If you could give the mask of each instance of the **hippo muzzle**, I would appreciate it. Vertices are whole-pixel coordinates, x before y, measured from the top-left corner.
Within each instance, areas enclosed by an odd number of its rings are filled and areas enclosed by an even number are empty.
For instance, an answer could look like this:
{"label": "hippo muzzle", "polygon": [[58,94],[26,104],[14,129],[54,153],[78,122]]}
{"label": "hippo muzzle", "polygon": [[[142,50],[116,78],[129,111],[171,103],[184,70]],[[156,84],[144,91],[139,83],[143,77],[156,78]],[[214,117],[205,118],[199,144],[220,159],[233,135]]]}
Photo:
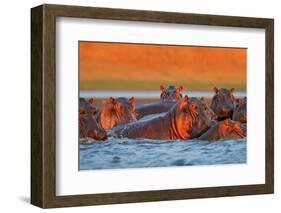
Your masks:
{"label": "hippo muzzle", "polygon": [[221,107],[220,109],[219,107],[217,114],[216,112],[217,116],[217,120],[223,120],[227,118],[231,118],[233,114],[233,109],[230,107]]}

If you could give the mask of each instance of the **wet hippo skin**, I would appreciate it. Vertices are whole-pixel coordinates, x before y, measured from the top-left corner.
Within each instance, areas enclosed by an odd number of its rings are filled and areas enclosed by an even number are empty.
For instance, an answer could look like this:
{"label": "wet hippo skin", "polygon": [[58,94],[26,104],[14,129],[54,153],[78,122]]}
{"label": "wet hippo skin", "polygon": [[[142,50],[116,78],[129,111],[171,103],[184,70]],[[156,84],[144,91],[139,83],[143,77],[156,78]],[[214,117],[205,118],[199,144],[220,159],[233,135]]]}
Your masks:
{"label": "wet hippo skin", "polygon": [[233,118],[232,119],[236,121],[238,121],[242,123],[246,123],[247,121],[247,97],[242,98],[244,99],[238,98],[235,100],[235,105],[233,114]]}
{"label": "wet hippo skin", "polygon": [[201,134],[209,129],[213,123],[207,116],[200,108],[194,98],[190,98],[186,96],[176,103],[170,111],[168,111],[165,115],[157,117],[147,120],[134,122],[118,128],[112,129],[110,135],[114,137],[140,138],[157,139],[163,140],[168,139],[188,139],[193,138],[199,134]]}
{"label": "wet hippo skin", "polygon": [[204,97],[201,97],[200,100],[201,103],[199,103],[201,108],[202,108],[202,110],[206,113],[209,118],[213,120],[217,120],[218,117],[217,116],[212,109],[208,106]]}
{"label": "wet hippo skin", "polygon": [[101,127],[102,127],[107,130],[112,128],[118,125],[129,123],[133,121],[136,121],[135,108],[135,100],[133,96],[129,99],[121,97],[119,98],[114,98],[110,97],[108,101],[108,102],[103,103],[103,106],[101,111],[99,120]]}
{"label": "wet hippo skin", "polygon": [[182,93],[181,93],[183,90],[184,89],[183,86],[181,86],[177,88],[175,88],[177,87],[173,85],[169,85],[166,89],[162,84],[160,87],[161,92],[160,97],[161,101],[166,102],[164,101],[171,102],[175,102],[181,99],[182,97]]}
{"label": "wet hippo skin", "polygon": [[246,125],[242,125],[240,122],[229,120],[231,119],[227,119],[219,122],[211,128],[206,132],[199,137],[198,139],[202,140],[211,141],[223,139],[236,139],[245,138],[246,136]]}
{"label": "wet hippo skin", "polygon": [[92,98],[87,99],[85,98],[79,98],[79,106],[81,106],[87,111],[91,111],[93,115],[95,115],[99,112],[99,108],[98,110],[94,105],[94,99]]}
{"label": "wet hippo skin", "polygon": [[234,90],[233,88],[229,90],[224,88],[219,89],[216,87],[214,87],[214,90],[215,94],[212,99],[211,101],[210,108],[216,113],[218,121],[219,120],[223,120],[227,118],[232,118],[234,107],[235,98],[233,94]]}
{"label": "wet hippo skin", "polygon": [[107,139],[107,135],[106,131],[102,128],[100,126],[96,121],[92,114],[92,113],[88,108],[88,110],[82,105],[80,105],[79,112],[79,137],[82,138],[86,138],[88,137],[97,140],[103,140]]}

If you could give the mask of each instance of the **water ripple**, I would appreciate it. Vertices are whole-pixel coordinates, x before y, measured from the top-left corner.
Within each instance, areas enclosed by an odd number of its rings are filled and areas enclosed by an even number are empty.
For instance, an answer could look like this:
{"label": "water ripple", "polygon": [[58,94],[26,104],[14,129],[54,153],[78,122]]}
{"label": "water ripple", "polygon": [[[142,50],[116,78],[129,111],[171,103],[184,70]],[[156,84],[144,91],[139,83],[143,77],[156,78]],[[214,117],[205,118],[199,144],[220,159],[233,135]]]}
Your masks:
{"label": "water ripple", "polygon": [[198,140],[176,141],[151,140],[129,139],[126,138],[120,139],[109,138],[108,140],[102,143],[101,142],[91,141],[86,143],[80,144],[80,170],[99,169],[135,168],[156,167],[181,166],[202,165],[229,164],[246,163],[247,144],[246,139],[232,140],[222,140],[210,143]]}

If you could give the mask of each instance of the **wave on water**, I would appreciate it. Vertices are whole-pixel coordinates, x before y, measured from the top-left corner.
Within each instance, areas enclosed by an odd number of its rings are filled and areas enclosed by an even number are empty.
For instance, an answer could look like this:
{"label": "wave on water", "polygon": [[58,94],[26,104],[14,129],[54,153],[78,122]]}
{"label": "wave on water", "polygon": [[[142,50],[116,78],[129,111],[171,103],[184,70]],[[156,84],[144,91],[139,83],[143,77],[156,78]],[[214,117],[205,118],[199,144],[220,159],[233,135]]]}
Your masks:
{"label": "wave on water", "polygon": [[91,139],[81,139],[79,146],[80,170],[107,169],[134,168],[161,167],[187,166],[200,165],[238,164],[246,163],[247,147],[246,139],[222,140],[211,142],[203,141],[195,139],[193,140],[156,140],[146,139],[110,138],[103,142],[95,141]]}

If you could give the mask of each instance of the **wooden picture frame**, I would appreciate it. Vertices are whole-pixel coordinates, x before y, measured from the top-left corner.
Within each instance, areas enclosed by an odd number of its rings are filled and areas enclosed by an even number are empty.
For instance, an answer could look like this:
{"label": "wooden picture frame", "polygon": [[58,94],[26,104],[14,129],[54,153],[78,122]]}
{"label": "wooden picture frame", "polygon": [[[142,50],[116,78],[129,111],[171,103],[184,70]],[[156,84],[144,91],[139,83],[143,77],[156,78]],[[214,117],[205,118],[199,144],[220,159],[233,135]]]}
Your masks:
{"label": "wooden picture frame", "polygon": [[[274,20],[272,19],[194,14],[162,12],[134,10],[101,8],[55,5],[42,5],[31,9],[31,115],[31,204],[44,208],[108,204],[142,202],[215,197],[274,193],[274,74]],[[151,22],[220,26],[258,28],[265,29],[266,39],[266,119],[266,145],[265,154],[266,158],[265,179],[265,184],[200,188],[129,192],[60,196],[56,196],[56,66],[56,46],[56,17],[86,18]]]}

